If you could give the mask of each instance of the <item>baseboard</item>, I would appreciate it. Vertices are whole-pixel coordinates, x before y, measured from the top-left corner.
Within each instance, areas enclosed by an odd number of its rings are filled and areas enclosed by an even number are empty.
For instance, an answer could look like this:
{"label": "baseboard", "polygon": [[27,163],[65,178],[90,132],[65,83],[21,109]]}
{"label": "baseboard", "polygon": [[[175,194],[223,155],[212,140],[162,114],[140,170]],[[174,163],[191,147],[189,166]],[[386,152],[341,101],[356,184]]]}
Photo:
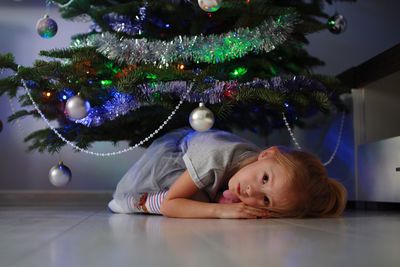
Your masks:
{"label": "baseboard", "polygon": [[47,191],[9,190],[4,191],[0,191],[0,205],[69,205],[104,205],[109,202],[112,198],[112,191]]}
{"label": "baseboard", "polygon": [[[47,205],[45,206],[54,205],[82,205],[87,206],[96,205],[105,206],[112,198],[113,191],[52,191],[12,190],[0,190],[0,206],[28,206]],[[355,201],[348,201],[346,207],[347,210],[375,210],[396,211],[400,211],[400,203],[375,202]]]}
{"label": "baseboard", "polygon": [[348,201],[347,204],[346,209],[349,210],[358,210],[385,211],[400,211],[400,203],[382,202],[377,202],[357,201]]}

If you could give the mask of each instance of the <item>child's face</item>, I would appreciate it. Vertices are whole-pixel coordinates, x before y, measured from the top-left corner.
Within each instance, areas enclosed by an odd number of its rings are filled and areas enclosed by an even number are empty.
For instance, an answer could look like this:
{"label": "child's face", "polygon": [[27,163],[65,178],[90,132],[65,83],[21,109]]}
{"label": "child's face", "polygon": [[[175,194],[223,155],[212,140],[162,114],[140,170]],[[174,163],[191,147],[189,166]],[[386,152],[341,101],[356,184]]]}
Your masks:
{"label": "child's face", "polygon": [[258,158],[258,160],[244,167],[231,177],[228,184],[229,189],[232,193],[236,194],[239,199],[246,204],[251,206],[260,207],[281,208],[287,206],[296,201],[296,195],[290,182],[289,173],[275,158],[275,153],[280,153],[278,147],[271,147],[261,152]]}

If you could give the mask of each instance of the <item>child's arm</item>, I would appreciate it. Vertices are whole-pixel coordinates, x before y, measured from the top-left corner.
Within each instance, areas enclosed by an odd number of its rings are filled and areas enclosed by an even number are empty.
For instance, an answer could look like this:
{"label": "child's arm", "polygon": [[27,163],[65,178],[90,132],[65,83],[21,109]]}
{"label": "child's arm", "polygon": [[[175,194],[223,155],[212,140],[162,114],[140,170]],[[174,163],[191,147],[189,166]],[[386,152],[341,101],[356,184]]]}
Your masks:
{"label": "child's arm", "polygon": [[212,203],[206,203],[193,200],[190,199],[195,193],[199,191],[198,187],[196,186],[187,170],[173,183],[161,205],[161,212],[164,216],[182,218],[248,218],[267,217],[267,211],[262,209],[248,206],[241,202],[239,203],[226,204]]}

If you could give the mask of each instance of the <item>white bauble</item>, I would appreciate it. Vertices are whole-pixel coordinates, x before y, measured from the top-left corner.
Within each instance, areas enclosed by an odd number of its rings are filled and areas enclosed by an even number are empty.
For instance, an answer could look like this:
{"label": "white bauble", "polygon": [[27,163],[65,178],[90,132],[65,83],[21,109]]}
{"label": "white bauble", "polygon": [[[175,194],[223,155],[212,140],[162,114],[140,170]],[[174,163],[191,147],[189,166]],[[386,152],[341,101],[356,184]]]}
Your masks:
{"label": "white bauble", "polygon": [[86,117],[90,108],[90,107],[89,103],[81,98],[81,97],[77,95],[68,99],[66,103],[65,110],[68,116],[73,119],[78,120]]}
{"label": "white bauble", "polygon": [[52,167],[49,172],[49,179],[51,183],[52,184],[57,187],[59,187],[64,186],[70,182],[72,175],[72,174],[69,168],[63,164],[60,160],[59,164]]}
{"label": "white bauble", "polygon": [[214,124],[214,116],[212,112],[212,111],[205,107],[204,103],[200,103],[198,108],[194,109],[191,113],[189,117],[189,122],[192,128],[196,130],[197,131],[206,131],[210,129]]}

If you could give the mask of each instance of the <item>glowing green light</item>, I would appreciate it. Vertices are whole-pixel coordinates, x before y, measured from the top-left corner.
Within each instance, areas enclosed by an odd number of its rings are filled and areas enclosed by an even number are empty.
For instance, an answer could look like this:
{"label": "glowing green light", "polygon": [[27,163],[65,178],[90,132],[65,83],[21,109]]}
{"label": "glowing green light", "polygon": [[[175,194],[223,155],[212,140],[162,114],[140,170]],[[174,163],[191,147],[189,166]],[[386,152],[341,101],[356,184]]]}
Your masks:
{"label": "glowing green light", "polygon": [[161,94],[159,92],[155,92],[154,94],[153,92],[153,99],[156,100],[160,100],[161,98]]}
{"label": "glowing green light", "polygon": [[157,75],[152,73],[148,73],[147,75],[146,73],[146,78],[150,80],[157,80],[158,76]]}
{"label": "glowing green light", "polygon": [[269,68],[272,75],[274,75],[274,76],[278,74],[278,70],[273,66],[269,66],[271,67]]}
{"label": "glowing green light", "polygon": [[116,74],[120,72],[121,72],[121,68],[117,67],[118,66],[114,67],[114,63],[113,62],[109,62],[105,64],[106,68],[111,70],[114,74]]}
{"label": "glowing green light", "polygon": [[235,78],[237,78],[241,77],[247,73],[248,69],[243,67],[239,67],[235,69],[230,73],[230,77],[231,76]]}
{"label": "glowing green light", "polygon": [[330,26],[334,26],[336,22],[335,21],[334,19],[329,19],[328,22],[329,27]]}
{"label": "glowing green light", "polygon": [[102,80],[101,83],[101,85],[106,86],[112,85],[112,81],[110,80]]}
{"label": "glowing green light", "polygon": [[276,22],[279,26],[282,22],[282,16],[280,16],[276,19]]}
{"label": "glowing green light", "polygon": [[105,65],[108,69],[112,69],[113,65],[113,63],[111,62],[106,63]]}

